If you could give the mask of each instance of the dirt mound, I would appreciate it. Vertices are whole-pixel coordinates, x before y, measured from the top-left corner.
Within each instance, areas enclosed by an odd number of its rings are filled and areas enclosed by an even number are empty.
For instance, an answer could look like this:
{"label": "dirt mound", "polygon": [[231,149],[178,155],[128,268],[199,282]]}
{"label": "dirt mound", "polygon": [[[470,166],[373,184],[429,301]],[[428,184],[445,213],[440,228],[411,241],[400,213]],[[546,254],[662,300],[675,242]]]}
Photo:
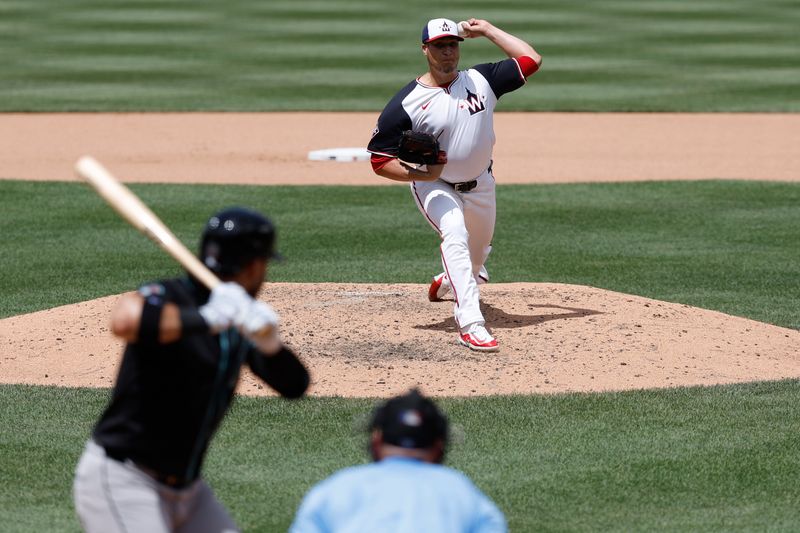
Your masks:
{"label": "dirt mound", "polygon": [[[281,313],[283,338],[301,355],[312,371],[312,395],[355,397],[383,397],[416,385],[432,396],[549,393],[568,391],[600,391],[727,383],[800,377],[800,332],[692,307],[576,285],[515,283],[482,285],[482,305],[487,321],[501,345],[500,353],[476,353],[457,344],[451,301],[428,303],[423,284],[317,284],[269,283],[261,296]],[[108,332],[108,315],[117,296],[0,320],[0,374],[3,382],[72,386],[111,387],[122,347]],[[245,372],[238,391],[248,395],[268,395],[272,391]]]}

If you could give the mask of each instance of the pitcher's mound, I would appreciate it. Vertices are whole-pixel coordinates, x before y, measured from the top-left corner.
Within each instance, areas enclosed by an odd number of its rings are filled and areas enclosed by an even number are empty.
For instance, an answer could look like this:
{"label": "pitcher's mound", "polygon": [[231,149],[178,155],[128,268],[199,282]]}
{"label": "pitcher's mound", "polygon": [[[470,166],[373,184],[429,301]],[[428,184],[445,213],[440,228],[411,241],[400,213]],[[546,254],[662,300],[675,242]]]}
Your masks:
{"label": "pitcher's mound", "polygon": [[[313,379],[311,395],[375,397],[395,394],[415,385],[433,396],[549,393],[567,391],[600,391],[727,383],[800,377],[800,332],[706,310],[588,287],[562,284],[489,284],[481,287],[483,313],[501,348],[498,353],[478,353],[458,345],[451,301],[428,303],[426,286],[415,284],[322,284],[268,283],[261,296],[281,314],[283,338],[308,364]],[[0,321],[0,375],[5,382],[76,386],[112,386],[122,345],[107,332],[108,315],[116,296],[12,318]],[[271,394],[271,390],[245,371],[239,390],[242,394]]]}

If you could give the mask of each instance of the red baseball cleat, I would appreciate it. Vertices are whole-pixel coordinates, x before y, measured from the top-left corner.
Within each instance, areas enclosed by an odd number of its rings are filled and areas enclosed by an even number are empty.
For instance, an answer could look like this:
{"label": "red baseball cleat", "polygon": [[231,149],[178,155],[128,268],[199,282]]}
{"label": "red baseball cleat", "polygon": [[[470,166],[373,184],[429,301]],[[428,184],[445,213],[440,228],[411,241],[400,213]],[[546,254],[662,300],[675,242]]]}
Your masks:
{"label": "red baseball cleat", "polygon": [[464,332],[460,333],[459,343],[475,351],[494,352],[500,350],[496,340],[481,323],[474,323]]}
{"label": "red baseball cleat", "polygon": [[443,296],[449,292],[451,287],[445,273],[441,273],[433,278],[433,280],[429,288],[428,295],[429,301],[434,302],[441,301]]}

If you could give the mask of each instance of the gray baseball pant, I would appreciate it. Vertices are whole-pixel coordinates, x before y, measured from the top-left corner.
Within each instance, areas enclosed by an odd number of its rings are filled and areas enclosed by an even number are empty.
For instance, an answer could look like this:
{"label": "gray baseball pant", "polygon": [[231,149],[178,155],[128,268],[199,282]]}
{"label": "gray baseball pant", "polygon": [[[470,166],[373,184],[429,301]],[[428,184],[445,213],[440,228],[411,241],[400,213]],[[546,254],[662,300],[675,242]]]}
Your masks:
{"label": "gray baseball pant", "polygon": [[205,481],[201,479],[182,489],[175,489],[158,482],[130,461],[120,462],[106,456],[104,449],[90,440],[87,444],[77,466],[73,487],[74,505],[85,532],[126,533],[144,532],[153,533],[176,533],[181,532],[218,533],[239,532],[238,528]]}

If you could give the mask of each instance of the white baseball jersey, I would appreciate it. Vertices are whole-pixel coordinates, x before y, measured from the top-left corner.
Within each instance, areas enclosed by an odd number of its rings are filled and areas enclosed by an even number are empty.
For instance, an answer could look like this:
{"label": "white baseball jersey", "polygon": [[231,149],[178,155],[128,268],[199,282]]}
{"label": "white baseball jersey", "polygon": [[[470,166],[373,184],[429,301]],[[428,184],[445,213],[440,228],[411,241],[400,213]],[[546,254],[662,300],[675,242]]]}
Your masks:
{"label": "white baseball jersey", "polygon": [[399,91],[383,110],[367,149],[374,155],[396,157],[401,134],[405,130],[424,131],[438,137],[441,149],[447,151],[447,162],[441,175],[442,180],[452,183],[474,180],[490,167],[495,137],[493,127],[493,113],[499,97],[524,85],[526,80],[517,59],[508,59],[497,63],[480,64],[458,73],[458,77],[445,87],[431,87],[415,79]]}

